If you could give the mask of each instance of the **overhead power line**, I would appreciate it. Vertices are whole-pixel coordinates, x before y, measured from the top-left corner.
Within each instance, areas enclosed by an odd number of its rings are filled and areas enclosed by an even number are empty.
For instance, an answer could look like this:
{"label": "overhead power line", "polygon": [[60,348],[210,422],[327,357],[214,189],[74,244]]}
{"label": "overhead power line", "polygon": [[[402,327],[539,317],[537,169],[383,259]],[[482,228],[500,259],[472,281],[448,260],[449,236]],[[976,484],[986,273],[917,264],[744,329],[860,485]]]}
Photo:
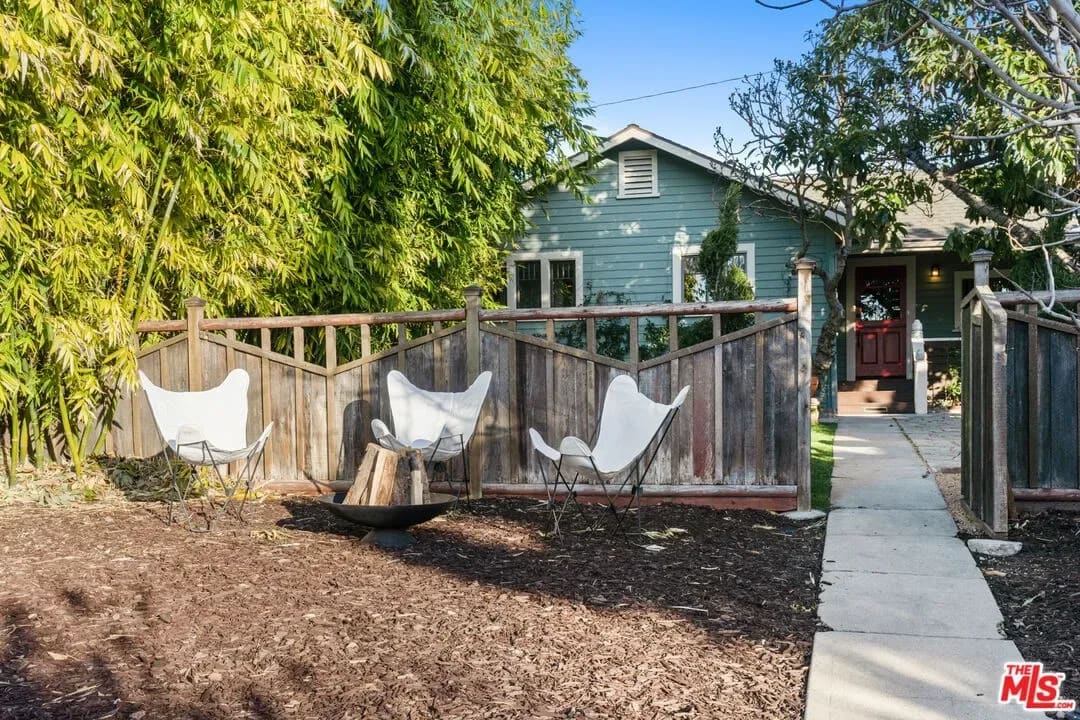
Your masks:
{"label": "overhead power line", "polygon": [[735,82],[742,80],[769,74],[775,71],[764,71],[755,73],[733,77],[701,84],[674,89],[633,97],[600,103],[595,104],[591,107],[597,108],[632,102],[647,99],[680,93],[693,90]]}

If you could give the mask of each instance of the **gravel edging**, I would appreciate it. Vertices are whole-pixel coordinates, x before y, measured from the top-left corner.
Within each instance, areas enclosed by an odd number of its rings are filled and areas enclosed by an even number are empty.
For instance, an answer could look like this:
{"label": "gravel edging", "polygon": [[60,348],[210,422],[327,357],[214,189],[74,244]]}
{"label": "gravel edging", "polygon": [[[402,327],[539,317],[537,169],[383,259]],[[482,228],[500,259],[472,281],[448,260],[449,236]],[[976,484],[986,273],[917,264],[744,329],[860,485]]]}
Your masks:
{"label": "gravel edging", "polygon": [[935,479],[946,503],[948,509],[957,525],[959,535],[963,537],[982,537],[986,535],[972,514],[963,506],[961,491],[961,478],[959,472],[952,470],[935,473]]}

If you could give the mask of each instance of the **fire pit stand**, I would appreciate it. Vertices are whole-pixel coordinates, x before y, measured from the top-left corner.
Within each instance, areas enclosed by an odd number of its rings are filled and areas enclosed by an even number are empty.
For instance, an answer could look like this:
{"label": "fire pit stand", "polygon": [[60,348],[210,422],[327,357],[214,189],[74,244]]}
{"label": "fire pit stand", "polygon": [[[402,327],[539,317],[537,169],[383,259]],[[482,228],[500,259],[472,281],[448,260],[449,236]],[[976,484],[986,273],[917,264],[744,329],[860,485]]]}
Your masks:
{"label": "fire pit stand", "polygon": [[455,496],[448,494],[431,493],[429,503],[404,505],[361,505],[343,504],[346,492],[337,492],[320,496],[319,501],[327,506],[338,515],[361,526],[372,528],[363,538],[361,542],[387,548],[402,548],[411,544],[416,540],[407,532],[408,528],[421,524],[450,510],[456,502]]}

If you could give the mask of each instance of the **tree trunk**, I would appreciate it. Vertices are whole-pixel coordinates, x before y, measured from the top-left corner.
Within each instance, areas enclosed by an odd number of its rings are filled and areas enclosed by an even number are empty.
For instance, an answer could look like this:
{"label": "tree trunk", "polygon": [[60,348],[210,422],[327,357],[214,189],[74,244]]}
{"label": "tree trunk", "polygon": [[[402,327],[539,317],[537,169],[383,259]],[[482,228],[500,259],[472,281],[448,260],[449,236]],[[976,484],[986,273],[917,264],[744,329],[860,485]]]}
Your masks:
{"label": "tree trunk", "polygon": [[835,270],[830,274],[821,269],[815,273],[823,280],[824,294],[828,310],[817,343],[812,361],[812,373],[820,379],[816,395],[820,399],[827,385],[826,378],[835,361],[836,341],[839,333],[844,327],[846,319],[845,309],[839,298],[839,287],[846,268],[847,249],[844,247],[837,250]]}

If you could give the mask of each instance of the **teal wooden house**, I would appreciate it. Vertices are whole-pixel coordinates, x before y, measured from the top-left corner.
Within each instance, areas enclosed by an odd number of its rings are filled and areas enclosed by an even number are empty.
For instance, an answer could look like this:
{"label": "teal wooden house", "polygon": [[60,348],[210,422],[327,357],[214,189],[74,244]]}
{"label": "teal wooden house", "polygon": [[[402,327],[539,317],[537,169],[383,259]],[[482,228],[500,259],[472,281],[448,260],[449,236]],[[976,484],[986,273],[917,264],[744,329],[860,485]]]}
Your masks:
{"label": "teal wooden house", "polygon": [[[696,261],[704,237],[717,223],[719,201],[733,177],[720,161],[633,124],[607,138],[600,146],[601,159],[592,172],[596,182],[587,189],[588,203],[559,188],[525,210],[533,225],[507,259],[507,306],[519,308],[573,306],[602,294],[608,301],[635,303],[691,301]],[[931,379],[941,382],[959,346],[959,304],[972,285],[972,269],[942,247],[952,228],[966,225],[962,203],[949,196],[936,198],[932,208],[911,207],[903,217],[909,232],[902,252],[884,254],[875,250],[850,257],[841,288],[847,316],[831,377],[825,378],[824,409],[842,412],[912,412],[912,326],[917,318],[922,324],[930,361]],[[736,260],[748,275],[758,299],[794,296],[793,261],[800,243],[800,229],[785,210],[794,199],[778,185],[745,189]],[[808,256],[828,267],[833,261],[834,239],[824,228],[814,229]],[[826,313],[820,282],[814,282],[814,343]]]}

